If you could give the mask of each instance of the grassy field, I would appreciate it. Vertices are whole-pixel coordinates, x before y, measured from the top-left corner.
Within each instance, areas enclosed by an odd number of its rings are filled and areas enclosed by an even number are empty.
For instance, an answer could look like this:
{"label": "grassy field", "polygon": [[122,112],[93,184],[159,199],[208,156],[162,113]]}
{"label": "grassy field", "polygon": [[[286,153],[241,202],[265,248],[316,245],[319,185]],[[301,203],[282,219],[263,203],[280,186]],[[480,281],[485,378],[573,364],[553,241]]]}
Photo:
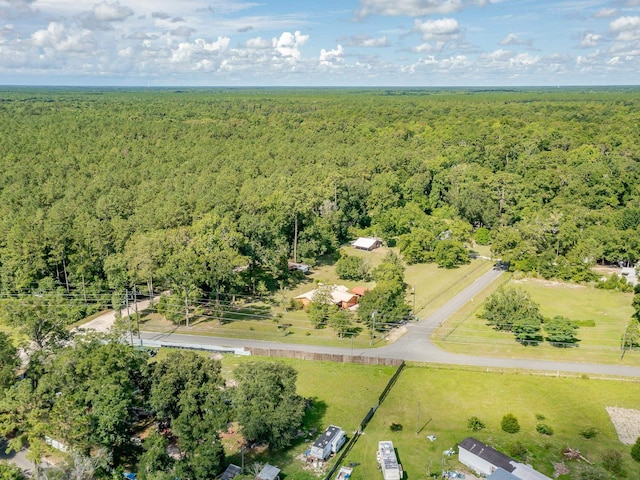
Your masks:
{"label": "grassy field", "polygon": [[[445,450],[454,447],[467,436],[473,436],[507,453],[519,442],[527,452],[520,458],[549,476],[553,473],[552,462],[562,461],[561,450],[567,446],[579,449],[589,461],[600,465],[602,453],[614,449],[622,453],[627,480],[640,480],[640,471],[629,455],[629,447],[621,444],[604,407],[611,406],[640,410],[640,383],[595,380],[586,378],[558,378],[519,374],[491,373],[452,368],[409,366],[401,374],[395,386],[380,407],[353,449],[343,463],[356,462],[361,463],[354,469],[353,480],[374,480],[382,477],[377,468],[375,456],[378,440],[392,440],[404,469],[406,480],[423,479],[430,464],[432,473],[441,471],[443,459],[446,468],[462,470],[455,455],[450,457],[442,456]],[[342,427],[350,436],[393,374],[394,368],[253,357],[225,356],[222,361],[225,375],[232,376],[232,370],[239,363],[258,359],[285,362],[298,370],[298,393],[313,400],[312,407],[305,421],[305,428],[313,427],[320,431],[331,423]],[[278,466],[289,475],[302,469],[303,464],[299,458],[314,439],[312,435],[285,452],[273,454],[269,452],[246,454],[245,464],[255,461],[267,461]],[[510,412],[518,418],[522,430],[516,434],[505,434],[500,427],[502,416]],[[484,430],[472,433],[467,427],[467,418],[476,415],[487,425]],[[548,425],[555,431],[552,436],[537,434],[535,427],[540,421]],[[599,432],[595,438],[585,440],[579,432],[588,428],[594,428]],[[239,465],[240,459],[235,450],[230,450],[231,460]],[[402,431],[393,432],[389,429],[393,422],[402,425]],[[437,438],[433,442],[428,439],[429,434]],[[559,478],[569,480],[571,475]]]}
{"label": "grassy field", "polygon": [[[382,478],[375,465],[375,452],[379,440],[392,440],[409,479],[424,478],[429,464],[433,473],[441,471],[443,458],[447,468],[460,468],[455,457],[442,456],[444,451],[455,446],[467,436],[473,436],[508,454],[515,443],[520,442],[528,452],[520,458],[549,476],[554,472],[551,462],[561,461],[561,450],[567,446],[578,448],[586,458],[596,464],[600,463],[602,454],[609,449],[619,450],[623,455],[627,479],[640,479],[640,470],[629,454],[629,448],[620,443],[605,408],[611,406],[640,409],[640,384],[582,379],[551,378],[526,375],[474,372],[455,369],[439,370],[422,367],[409,367],[402,373],[395,387],[377,412],[363,436],[345,461],[362,463],[354,473],[353,480]],[[500,427],[502,415],[513,413],[519,420],[521,431],[513,435],[503,432]],[[486,424],[486,429],[473,433],[467,429],[467,418],[476,415]],[[549,436],[538,434],[535,428],[539,421],[536,415],[545,417],[542,421],[553,428],[554,434]],[[598,437],[588,440],[579,435],[579,431],[591,427],[598,430]],[[390,432],[392,422],[403,425],[402,432]],[[431,443],[427,435],[434,435],[437,439]]]}
{"label": "grassy field", "polygon": [[[188,329],[183,326],[177,328],[176,332],[202,335],[269,340],[290,343],[300,343],[320,345],[349,347],[353,344],[353,348],[369,348],[370,336],[365,328],[352,338],[339,338],[331,328],[315,329],[309,321],[307,313],[301,310],[291,310],[287,306],[291,298],[316,288],[318,284],[340,284],[351,288],[358,285],[372,288],[374,283],[340,280],[336,275],[333,259],[323,259],[312,272],[293,288],[279,292],[271,302],[255,302],[236,306],[235,312],[226,313],[224,323],[202,317],[196,319]],[[422,318],[429,314],[492,267],[492,263],[484,260],[474,260],[469,264],[452,270],[440,269],[434,264],[411,265],[407,267],[405,274],[405,282],[409,285],[407,298],[407,302],[412,308],[415,300],[415,312]],[[149,331],[168,331],[176,329],[176,326],[159,315],[152,313],[142,316],[142,329]],[[366,258],[372,268],[378,265],[389,251],[384,247],[370,252],[358,250],[351,247],[344,247],[345,253]],[[286,336],[281,328],[282,323],[290,325],[286,330]]]}
{"label": "grassy field", "polygon": [[[521,279],[506,277],[506,286],[518,287],[527,291],[540,306],[542,314],[546,317],[561,315],[577,321],[592,321],[593,326],[581,326],[578,331],[579,342],[575,348],[557,348],[544,343],[534,346],[524,346],[516,343],[511,333],[496,331],[486,325],[486,321],[478,317],[482,310],[481,303],[492,291],[487,291],[482,298],[476,298],[473,303],[458,312],[433,334],[439,346],[448,350],[463,353],[471,351],[479,355],[492,355],[509,357],[563,360],[580,362],[621,363],[621,354],[620,345],[624,331],[633,311],[631,306],[632,294],[598,289],[589,286],[547,281],[529,278]],[[622,364],[629,365],[640,365],[640,352],[632,351],[625,354]],[[497,289],[500,285],[496,284],[492,290]]]}

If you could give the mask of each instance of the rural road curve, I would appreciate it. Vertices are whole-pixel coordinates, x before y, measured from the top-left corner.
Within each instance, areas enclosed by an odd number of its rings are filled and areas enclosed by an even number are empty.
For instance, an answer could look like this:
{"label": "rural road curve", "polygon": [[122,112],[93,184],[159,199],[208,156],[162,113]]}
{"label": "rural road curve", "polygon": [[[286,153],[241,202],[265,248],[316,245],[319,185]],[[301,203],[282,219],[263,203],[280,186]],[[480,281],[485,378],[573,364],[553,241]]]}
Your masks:
{"label": "rural road curve", "polygon": [[292,350],[319,353],[349,354],[385,358],[397,358],[412,361],[493,368],[508,368],[560,372],[566,372],[615,376],[640,377],[640,367],[635,367],[616,364],[598,364],[476,356],[447,352],[434,345],[430,339],[432,331],[497,279],[504,272],[493,268],[428,317],[418,322],[407,325],[407,333],[393,344],[371,349],[353,349],[349,348],[285,343],[257,340],[211,337],[171,333],[141,332],[142,339],[146,342],[189,346],[198,345],[218,346],[227,348],[246,348],[250,347]]}

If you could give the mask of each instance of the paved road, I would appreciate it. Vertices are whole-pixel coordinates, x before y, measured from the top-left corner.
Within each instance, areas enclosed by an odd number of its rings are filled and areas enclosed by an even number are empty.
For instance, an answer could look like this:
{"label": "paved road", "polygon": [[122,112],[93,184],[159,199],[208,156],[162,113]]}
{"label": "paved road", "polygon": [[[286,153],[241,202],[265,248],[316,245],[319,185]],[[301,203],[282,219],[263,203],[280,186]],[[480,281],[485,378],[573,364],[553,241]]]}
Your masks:
{"label": "paved road", "polygon": [[[431,342],[430,337],[433,330],[498,278],[504,272],[495,269],[489,271],[427,318],[413,324],[407,325],[407,333],[395,343],[382,347],[370,349],[354,349],[353,354],[358,355],[388,358],[399,358],[412,361],[459,365],[467,365],[492,368],[510,368],[559,372],[569,372],[589,374],[640,377],[640,367],[633,367],[622,365],[581,363],[520,359],[485,357],[453,353],[442,350]],[[295,350],[320,353],[333,353],[351,355],[351,348],[304,345],[256,340],[209,337],[182,334],[141,332],[143,340],[149,342],[169,343],[177,345],[201,345],[218,346],[222,349],[252,347]]]}

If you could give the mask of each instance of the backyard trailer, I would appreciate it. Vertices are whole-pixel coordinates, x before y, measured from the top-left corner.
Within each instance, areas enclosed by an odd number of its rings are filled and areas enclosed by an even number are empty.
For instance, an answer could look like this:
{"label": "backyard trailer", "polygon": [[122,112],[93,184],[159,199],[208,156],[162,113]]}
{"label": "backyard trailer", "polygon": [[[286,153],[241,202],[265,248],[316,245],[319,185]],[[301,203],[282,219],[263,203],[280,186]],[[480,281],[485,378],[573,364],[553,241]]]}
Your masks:
{"label": "backyard trailer", "polygon": [[403,476],[402,466],[398,463],[394,448],[391,441],[380,441],[377,453],[377,460],[383,475],[384,480],[401,480]]}
{"label": "backyard trailer", "polygon": [[310,450],[309,456],[318,460],[326,460],[331,454],[336,453],[342,446],[346,440],[345,432],[340,428],[331,424],[324,433],[322,433],[314,443]]}

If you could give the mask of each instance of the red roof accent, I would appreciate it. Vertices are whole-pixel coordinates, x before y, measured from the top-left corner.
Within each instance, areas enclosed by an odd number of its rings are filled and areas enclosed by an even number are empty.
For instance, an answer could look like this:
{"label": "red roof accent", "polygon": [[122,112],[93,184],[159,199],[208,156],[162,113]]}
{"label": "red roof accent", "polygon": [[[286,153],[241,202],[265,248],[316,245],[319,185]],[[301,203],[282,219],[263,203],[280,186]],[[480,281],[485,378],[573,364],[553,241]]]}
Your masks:
{"label": "red roof accent", "polygon": [[369,290],[366,287],[358,286],[351,288],[350,292],[361,297],[365,295],[364,294]]}

